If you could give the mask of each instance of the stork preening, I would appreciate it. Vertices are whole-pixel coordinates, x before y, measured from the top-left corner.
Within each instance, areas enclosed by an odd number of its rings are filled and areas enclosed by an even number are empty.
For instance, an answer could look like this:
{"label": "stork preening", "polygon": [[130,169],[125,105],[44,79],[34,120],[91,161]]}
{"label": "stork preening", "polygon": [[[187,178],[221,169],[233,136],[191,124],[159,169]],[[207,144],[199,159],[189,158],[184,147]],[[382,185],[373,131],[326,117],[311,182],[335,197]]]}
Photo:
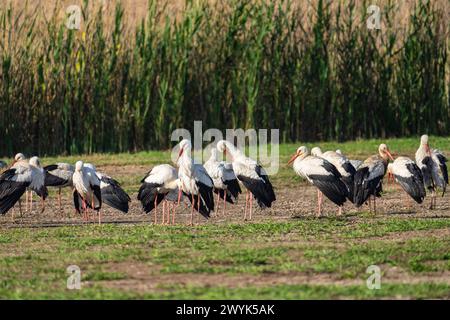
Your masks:
{"label": "stork preening", "polygon": [[342,207],[348,196],[348,188],[342,180],[342,176],[334,165],[325,159],[323,158],[310,155],[309,149],[305,146],[301,146],[291,158],[288,163],[289,164],[293,163],[293,167],[295,172],[306,179],[318,189],[318,207],[317,216],[322,215],[322,193],[324,195],[339,207],[338,215],[342,215]]}
{"label": "stork preening", "polygon": [[94,170],[97,177],[100,181],[100,186],[102,202],[103,203],[115,209],[124,213],[128,213],[129,208],[129,204],[131,201],[131,199],[127,193],[121,187],[119,182],[107,175],[98,171],[94,165],[89,163],[85,163],[84,166]]}
{"label": "stork preening", "polygon": [[424,199],[426,194],[423,179],[422,173],[421,171],[414,161],[406,157],[398,157],[394,161],[390,167],[391,168],[391,172],[396,181],[397,181],[406,193],[418,203],[421,204]]}
{"label": "stork preening", "polygon": [[316,147],[311,150],[311,156],[319,157],[323,158],[329,162],[334,165],[341,175],[341,180],[346,184],[348,191],[348,195],[347,197],[352,203],[354,194],[353,192],[354,186],[354,175],[356,171],[352,164],[350,162],[345,156],[338,152],[328,151],[324,153],[322,151],[319,147]]}
{"label": "stork preening", "polygon": [[95,170],[89,167],[85,167],[83,161],[78,161],[75,165],[75,171],[73,175],[73,184],[74,188],[73,195],[75,210],[79,213],[83,212],[83,219],[88,222],[89,218],[89,208],[93,210],[97,211],[99,224],[101,224],[101,214],[100,210],[102,205],[102,200],[100,186],[101,182],[97,176]]}
{"label": "stork preening", "polygon": [[223,140],[218,142],[217,147],[218,151],[230,156],[233,170],[238,180],[244,185],[247,190],[246,195],[246,201],[244,213],[244,220],[247,220],[247,206],[249,213],[249,219],[252,219],[253,203],[253,197],[255,198],[258,204],[261,209],[271,207],[276,198],[272,185],[265,170],[254,160],[246,156],[230,142]]}
{"label": "stork preening", "polygon": [[[148,213],[155,209],[154,218],[155,225],[157,222],[157,207],[166,197],[170,197],[168,205],[168,221],[170,224],[170,214],[172,203],[178,199],[178,187],[179,183],[177,169],[168,164],[162,164],[154,167],[145,177],[141,182],[142,184],[139,190],[137,198],[141,203],[144,211]],[[166,207],[166,202],[163,202],[163,214],[162,223],[165,223]],[[175,224],[175,207],[173,204],[172,223]]]}
{"label": "stork preening", "polygon": [[436,194],[437,188],[442,188],[442,197],[445,193],[447,184],[448,184],[448,170],[446,165],[447,159],[439,150],[432,150],[429,145],[429,139],[427,135],[422,135],[421,138],[420,145],[416,153],[415,158],[417,166],[419,167],[422,173],[425,187],[428,189],[431,194],[430,210],[436,207]]}
{"label": "stork preening", "polygon": [[207,172],[212,179],[214,184],[214,191],[217,195],[216,213],[219,209],[220,200],[223,199],[223,206],[222,210],[224,215],[226,208],[226,202],[233,204],[237,200],[238,196],[242,193],[239,183],[235,174],[231,163],[227,163],[224,161],[219,161],[217,155],[218,151],[217,148],[211,148],[211,157],[205,162],[204,166]]}
{"label": "stork preening", "polygon": [[210,217],[211,211],[214,211],[214,198],[213,191],[214,185],[212,180],[205,169],[202,164],[194,164],[193,160],[191,157],[191,142],[185,138],[179,145],[179,152],[177,162],[179,169],[178,168],[179,186],[179,202],[181,198],[181,193],[184,193],[188,197],[191,202],[191,217],[190,224],[193,225],[193,211],[196,210],[207,219]]}
{"label": "stork preening", "polygon": [[378,154],[370,157],[364,161],[362,165],[358,168],[354,177],[354,204],[359,207],[368,200],[370,211],[372,210],[371,197],[373,201],[373,209],[376,213],[376,197],[381,197],[382,187],[382,182],[383,178],[386,173],[389,159],[394,160],[386,144],[380,144],[378,150]]}
{"label": "stork preening", "polygon": [[44,167],[45,175],[45,186],[50,187],[58,188],[58,202],[59,210],[62,211],[61,194],[62,188],[69,187],[73,186],[72,178],[75,171],[75,167],[67,163],[57,163]]}
{"label": "stork preening", "polygon": [[[38,194],[42,200],[42,207],[41,212],[45,210],[45,205],[44,201],[48,194],[47,188],[45,186],[45,175],[38,157],[32,157],[28,162],[21,160],[14,163],[11,168],[2,173],[0,177],[0,214],[5,214],[17,203],[28,188]],[[21,213],[21,207],[19,202],[20,210]]]}

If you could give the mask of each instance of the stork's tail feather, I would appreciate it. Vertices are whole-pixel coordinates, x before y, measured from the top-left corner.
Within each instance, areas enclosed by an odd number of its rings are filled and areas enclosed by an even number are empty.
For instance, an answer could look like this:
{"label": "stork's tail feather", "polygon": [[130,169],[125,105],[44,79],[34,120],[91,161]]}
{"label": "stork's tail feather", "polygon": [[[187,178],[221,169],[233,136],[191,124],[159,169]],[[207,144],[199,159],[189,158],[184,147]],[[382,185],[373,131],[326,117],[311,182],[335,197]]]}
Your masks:
{"label": "stork's tail feather", "polygon": [[157,190],[157,188],[161,186],[160,184],[148,183],[144,182],[141,186],[139,190],[137,199],[140,201],[145,212],[146,213],[148,213],[152,211],[155,207],[155,198],[156,200],[156,205],[157,205],[164,199],[165,195],[166,194],[159,194]]}
{"label": "stork's tail feather", "polygon": [[347,197],[349,201],[354,202],[354,177],[352,174],[351,176],[343,177],[342,176],[342,180],[346,186],[348,190],[348,195]]}
{"label": "stork's tail feather", "polygon": [[228,192],[235,198],[233,199],[237,199],[240,193],[241,195],[242,191],[239,184],[239,183],[237,179],[232,179],[234,180],[227,180],[224,182],[227,187]]}
{"label": "stork's tail feather", "polygon": [[369,185],[366,179],[369,173],[369,169],[366,167],[364,167],[357,170],[354,176],[354,187],[353,192],[354,194],[353,199],[353,203],[357,206],[355,207],[360,207],[362,204],[366,202],[369,197],[370,193],[370,190]]}
{"label": "stork's tail feather", "polygon": [[111,185],[101,189],[102,199],[107,205],[124,213],[128,213],[129,207],[129,203],[131,200],[127,193],[118,185]]}

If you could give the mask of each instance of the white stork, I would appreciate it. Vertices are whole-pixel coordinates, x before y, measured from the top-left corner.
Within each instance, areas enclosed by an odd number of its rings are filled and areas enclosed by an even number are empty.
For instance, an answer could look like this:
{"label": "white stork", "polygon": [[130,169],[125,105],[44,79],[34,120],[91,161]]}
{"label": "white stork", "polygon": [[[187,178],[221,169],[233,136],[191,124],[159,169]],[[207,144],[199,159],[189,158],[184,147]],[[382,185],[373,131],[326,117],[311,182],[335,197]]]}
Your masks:
{"label": "white stork", "polygon": [[391,172],[396,181],[399,183],[406,193],[418,203],[422,203],[424,199],[426,194],[423,181],[423,177],[421,171],[414,161],[413,161],[407,157],[397,157],[390,167],[391,168]]}
{"label": "white stork", "polygon": [[84,166],[90,168],[95,171],[96,176],[100,181],[100,188],[101,192],[102,202],[103,203],[111,207],[124,213],[128,213],[129,207],[129,203],[131,202],[131,198],[129,196],[122,188],[119,182],[107,175],[96,170],[95,166],[89,163],[85,163]]}
{"label": "white stork", "polygon": [[217,147],[218,151],[229,155],[232,162],[232,167],[237,178],[244,185],[247,190],[246,195],[246,203],[244,213],[244,220],[247,220],[247,207],[249,207],[249,219],[251,220],[252,216],[253,198],[254,196],[262,210],[267,207],[271,207],[276,198],[272,185],[265,170],[254,160],[246,156],[229,141],[222,140],[218,142]]}
{"label": "white stork", "polygon": [[378,150],[378,154],[370,157],[364,161],[362,165],[358,168],[354,178],[355,183],[354,190],[354,204],[359,207],[369,199],[369,207],[371,211],[371,202],[370,197],[372,196],[373,200],[374,212],[376,212],[376,197],[381,197],[382,187],[382,180],[386,172],[389,159],[394,160],[386,144],[380,144]]}
{"label": "white stork", "polygon": [[[139,190],[137,198],[141,203],[144,211],[148,213],[155,209],[154,220],[157,224],[157,214],[156,209],[159,203],[166,199],[166,197],[171,196],[171,202],[177,201],[178,187],[179,183],[177,169],[168,164],[161,164],[152,168],[141,182],[142,184]],[[165,202],[163,202],[163,223],[165,223]],[[172,219],[173,225],[175,222],[175,208],[173,208]],[[168,222],[170,223],[170,204],[168,204],[169,208]]]}
{"label": "white stork", "polygon": [[311,150],[311,155],[314,156],[323,158],[329,162],[334,165],[341,175],[341,179],[346,185],[348,190],[348,194],[347,199],[353,202],[354,175],[357,172],[348,159],[341,153],[330,151],[326,151],[324,154],[319,147],[316,147]]}
{"label": "white stork", "polygon": [[73,186],[72,178],[75,171],[75,167],[67,163],[57,163],[44,167],[45,175],[45,185],[48,187],[53,187],[58,188],[58,203],[60,211],[62,210],[61,199],[61,192],[62,188],[69,187]]}
{"label": "white stork", "polygon": [[237,199],[239,195],[242,191],[236,176],[233,170],[232,164],[222,161],[218,161],[217,153],[218,153],[217,148],[211,148],[211,157],[205,162],[204,166],[207,172],[212,179],[214,184],[214,191],[217,195],[217,203],[216,212],[218,212],[219,208],[220,199],[223,199],[223,215],[226,208],[226,202],[233,204]]}
{"label": "white stork", "polygon": [[341,180],[342,176],[333,164],[323,158],[310,155],[309,149],[305,146],[300,146],[289,161],[288,164],[294,163],[293,167],[296,173],[305,178],[318,189],[318,216],[322,215],[321,203],[322,205],[322,194],[323,194],[339,207],[338,215],[342,215],[342,207],[348,196],[348,189],[344,182]]}
{"label": "white stork", "polygon": [[101,225],[101,215],[100,211],[102,204],[102,200],[100,186],[101,183],[96,174],[95,170],[89,167],[85,167],[83,161],[78,161],[75,165],[75,171],[73,175],[73,181],[74,191],[73,196],[75,209],[79,213],[83,212],[83,219],[87,221],[89,218],[88,207],[98,212],[98,221]]}
{"label": "white stork", "polygon": [[194,164],[193,160],[191,157],[191,142],[185,138],[179,145],[179,152],[177,162],[179,168],[178,172],[179,180],[179,200],[180,202],[182,192],[188,197],[191,202],[191,217],[190,224],[193,225],[193,209],[197,210],[202,215],[206,218],[209,218],[211,211],[214,211],[214,202],[213,189],[214,185],[212,180],[205,169],[202,164]]}
{"label": "white stork", "polygon": [[25,193],[28,188],[36,192],[42,198],[42,208],[41,213],[45,210],[44,201],[48,194],[47,189],[44,184],[45,180],[45,176],[38,157],[32,157],[28,162],[24,161],[15,162],[12,167],[1,174],[0,179],[0,214],[5,214],[14,206],[16,202],[20,200],[21,196]]}
{"label": "white stork", "polygon": [[444,195],[448,181],[448,172],[446,164],[447,160],[445,156],[438,150],[431,150],[428,141],[429,139],[427,135],[422,135],[420,145],[415,156],[416,163],[422,172],[425,186],[431,193],[431,199],[430,210],[436,207],[436,191],[437,187],[441,188],[443,191],[442,195]]}

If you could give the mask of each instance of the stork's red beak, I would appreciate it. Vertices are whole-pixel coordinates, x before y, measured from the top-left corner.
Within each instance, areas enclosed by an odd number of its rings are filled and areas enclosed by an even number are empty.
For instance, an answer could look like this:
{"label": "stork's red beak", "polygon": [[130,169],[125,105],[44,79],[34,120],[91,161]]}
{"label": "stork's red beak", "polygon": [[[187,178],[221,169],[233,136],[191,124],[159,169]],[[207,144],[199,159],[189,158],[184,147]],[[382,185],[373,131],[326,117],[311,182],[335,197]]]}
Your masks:
{"label": "stork's red beak", "polygon": [[429,146],[427,143],[425,146],[426,151],[428,155],[431,155],[431,151]]}
{"label": "stork's red beak", "polygon": [[289,165],[296,160],[296,158],[301,154],[299,153],[295,153],[288,162],[288,166]]}
{"label": "stork's red beak", "polygon": [[394,160],[394,159],[392,155],[389,150],[386,150],[386,153],[393,162]]}
{"label": "stork's red beak", "polygon": [[183,147],[182,149],[181,147],[178,155],[177,162],[178,163],[179,158],[180,158],[184,151]]}

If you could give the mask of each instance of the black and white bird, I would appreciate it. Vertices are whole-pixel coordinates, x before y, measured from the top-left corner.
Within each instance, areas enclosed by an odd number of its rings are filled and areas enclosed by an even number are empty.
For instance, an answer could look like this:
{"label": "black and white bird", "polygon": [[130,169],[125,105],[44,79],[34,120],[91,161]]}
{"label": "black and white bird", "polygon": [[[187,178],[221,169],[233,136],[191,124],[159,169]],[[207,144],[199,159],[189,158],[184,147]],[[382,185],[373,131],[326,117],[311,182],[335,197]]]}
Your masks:
{"label": "black and white bird", "polygon": [[395,179],[409,196],[414,199],[417,203],[421,204],[424,199],[426,194],[424,186],[422,173],[421,171],[414,161],[407,157],[397,157],[394,161],[390,167],[393,175]]}
{"label": "black and white bird", "polygon": [[226,206],[226,202],[233,204],[237,199],[239,195],[242,191],[240,187],[239,182],[233,170],[232,164],[224,161],[218,161],[218,152],[217,148],[211,148],[211,157],[205,162],[204,166],[207,172],[212,179],[214,184],[214,191],[217,195],[216,213],[219,209],[220,198],[223,200],[223,213],[225,212]]}
{"label": "black and white bird", "polygon": [[57,163],[44,167],[45,175],[45,183],[46,187],[58,188],[58,201],[59,209],[62,210],[61,198],[61,194],[62,188],[70,187],[74,186],[73,185],[72,179],[75,168],[73,165],[66,163]]}
{"label": "black and white bird", "polygon": [[[359,167],[363,162],[364,161],[352,159],[349,159],[349,161],[355,169],[356,171]],[[343,156],[347,158],[340,149],[336,149],[338,150],[334,151],[338,154]]]}
{"label": "black and white bird", "polygon": [[[168,203],[169,217],[168,222],[170,222],[170,212],[172,203],[177,201],[178,190],[179,182],[177,169],[168,164],[163,164],[153,167],[141,181],[142,184],[139,190],[137,198],[141,203],[145,213],[149,213],[155,209],[154,219],[155,225],[157,222],[157,211],[156,213],[157,206],[168,197],[170,197],[170,203]],[[167,205],[163,202],[163,216],[162,223],[165,223],[166,208],[164,207]],[[172,219],[172,223],[175,224],[175,209],[173,206]]]}
{"label": "black and white bird", "polygon": [[118,181],[107,175],[98,171],[94,165],[89,163],[85,163],[84,166],[94,170],[97,177],[100,181],[100,188],[101,192],[102,202],[103,203],[115,209],[124,213],[128,213],[129,209],[129,204],[131,201],[131,199],[127,193],[123,189]]}
{"label": "black and white bird", "polygon": [[276,198],[273,187],[265,170],[254,160],[246,156],[230,142],[225,140],[220,140],[217,145],[217,148],[219,152],[229,155],[232,163],[232,167],[237,178],[245,187],[247,189],[246,196],[246,201],[244,213],[244,220],[247,220],[247,206],[249,209],[249,219],[252,219],[253,201],[253,197],[255,198],[260,208],[262,209],[271,207]]}
{"label": "black and white bird", "polygon": [[370,197],[373,199],[374,212],[376,212],[376,197],[381,197],[382,187],[382,182],[383,178],[386,173],[389,159],[394,160],[386,144],[380,144],[378,150],[378,155],[374,155],[366,159],[360,167],[358,168],[354,177],[354,204],[359,207],[369,199],[369,204],[370,210],[372,210]]}
{"label": "black and white bird", "polygon": [[75,210],[79,213],[83,212],[83,218],[86,222],[89,218],[88,208],[97,211],[99,224],[101,224],[101,215],[100,211],[102,204],[102,200],[100,186],[101,183],[94,170],[88,167],[85,167],[83,161],[78,161],[75,165],[75,171],[72,179],[74,188],[73,195]]}
{"label": "black and white bird", "polygon": [[347,187],[348,191],[347,199],[353,202],[353,198],[354,192],[353,193],[354,183],[354,175],[356,171],[354,167],[346,157],[340,153],[332,151],[327,151],[323,153],[319,147],[316,147],[311,150],[311,155],[314,156],[323,158],[329,162],[334,165],[341,175],[341,178]]}
{"label": "black and white bird", "polygon": [[206,218],[209,218],[211,211],[214,211],[214,202],[213,189],[214,185],[212,180],[205,169],[202,164],[194,164],[193,160],[191,157],[191,142],[185,138],[179,145],[179,152],[177,161],[179,182],[179,194],[183,193],[188,197],[191,202],[191,219],[190,224],[193,225],[193,209],[197,210],[202,215]]}
{"label": "black and white bird", "polygon": [[28,162],[21,160],[13,164],[11,168],[2,173],[0,177],[0,214],[6,214],[20,199],[27,189],[29,189],[37,193],[42,198],[42,208],[41,212],[43,212],[45,208],[44,201],[48,194],[47,188],[45,186],[45,175],[40,163],[39,157],[32,157]]}
{"label": "black and white bird", "polygon": [[448,171],[446,163],[448,159],[438,150],[432,150],[429,145],[429,139],[427,135],[422,135],[421,138],[420,145],[416,153],[415,158],[417,166],[419,167],[422,173],[425,187],[431,192],[431,199],[430,210],[436,207],[436,194],[437,188],[442,189],[442,197],[445,193],[447,184],[448,184]]}
{"label": "black and white bird", "polygon": [[305,146],[301,146],[291,158],[288,163],[289,164],[293,163],[294,171],[299,175],[305,178],[318,189],[318,216],[322,215],[322,194],[323,194],[334,203],[339,206],[338,216],[342,214],[342,207],[348,196],[348,188],[342,180],[342,176],[334,165],[325,159],[323,158],[310,155],[309,149]]}

